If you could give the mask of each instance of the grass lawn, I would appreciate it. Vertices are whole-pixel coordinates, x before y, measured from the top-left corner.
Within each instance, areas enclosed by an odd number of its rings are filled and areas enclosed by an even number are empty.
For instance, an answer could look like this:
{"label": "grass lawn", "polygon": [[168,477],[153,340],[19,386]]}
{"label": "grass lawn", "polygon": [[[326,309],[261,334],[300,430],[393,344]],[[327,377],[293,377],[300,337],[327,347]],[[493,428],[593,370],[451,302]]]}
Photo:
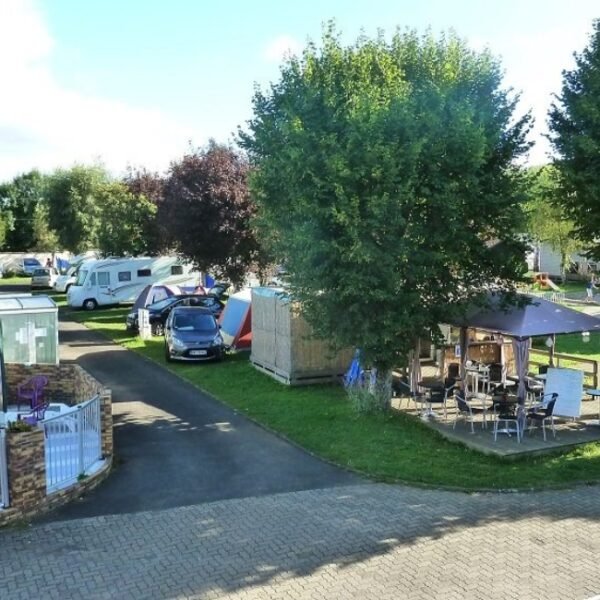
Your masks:
{"label": "grass lawn", "polygon": [[31,277],[27,276],[13,276],[9,277],[4,277],[0,278],[0,286],[5,285],[24,285],[29,286],[31,281]]}
{"label": "grass lawn", "polygon": [[341,386],[312,386],[301,388],[291,388],[278,383],[257,371],[250,365],[246,354],[231,355],[220,364],[166,364],[162,338],[144,342],[132,336],[124,329],[124,320],[128,309],[118,308],[90,313],[74,312],[73,317],[126,347],[156,362],[260,423],[284,435],[310,451],[338,464],[368,475],[376,480],[454,487],[467,490],[486,489],[522,489],[564,486],[577,482],[600,482],[600,444],[590,444],[563,454],[508,460],[483,455],[446,440],[414,418],[401,414],[385,416],[357,416],[352,410]]}
{"label": "grass lawn", "polygon": [[577,355],[590,360],[600,360],[600,334],[594,334],[590,335],[589,342],[583,342],[582,334],[570,334],[556,337],[556,352]]}
{"label": "grass lawn", "polygon": [[[590,334],[588,342],[584,342],[581,334],[556,335],[556,352],[566,354],[574,355],[590,361],[600,361],[600,334],[596,333]],[[591,370],[591,365],[586,365],[581,363],[573,362],[564,359],[560,359],[560,367],[583,368],[587,370]],[[583,312],[587,312],[598,308],[594,305],[578,304],[566,304],[569,308]],[[534,348],[539,348],[546,350],[543,338],[536,338],[533,344]],[[586,385],[592,385],[592,378],[586,378]]]}
{"label": "grass lawn", "polygon": [[586,288],[586,281],[566,281],[568,282],[558,284],[562,292],[567,292],[565,293],[574,292],[585,292]]}

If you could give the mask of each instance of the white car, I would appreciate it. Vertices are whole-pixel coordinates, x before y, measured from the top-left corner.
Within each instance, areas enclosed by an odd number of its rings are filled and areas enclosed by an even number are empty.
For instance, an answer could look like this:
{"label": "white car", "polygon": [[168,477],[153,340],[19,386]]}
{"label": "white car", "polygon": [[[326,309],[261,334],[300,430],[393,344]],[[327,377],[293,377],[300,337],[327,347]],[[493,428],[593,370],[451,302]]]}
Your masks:
{"label": "white car", "polygon": [[53,286],[55,291],[62,293],[66,293],[71,285],[74,284],[77,278],[78,267],[71,267],[66,274],[58,276],[55,281]]}
{"label": "white car", "polygon": [[44,267],[33,270],[31,282],[31,289],[52,288],[59,274],[55,268],[51,267]]}

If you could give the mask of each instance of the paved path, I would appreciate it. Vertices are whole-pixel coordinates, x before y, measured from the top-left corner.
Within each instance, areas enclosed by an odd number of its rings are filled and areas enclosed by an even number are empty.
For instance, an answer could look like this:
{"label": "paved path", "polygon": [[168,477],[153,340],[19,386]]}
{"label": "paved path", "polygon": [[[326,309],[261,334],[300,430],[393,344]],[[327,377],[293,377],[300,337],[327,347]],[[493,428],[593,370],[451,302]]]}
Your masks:
{"label": "paved path", "polygon": [[535,494],[471,495],[423,490],[377,484],[333,488],[216,502],[180,508],[37,525],[27,530],[0,531],[0,597],[4,600],[46,599],[125,599],[224,598],[247,599],[482,600],[581,600],[600,593],[600,526],[597,488]]}
{"label": "paved path", "polygon": [[360,478],[321,461],[264,430],[171,373],[138,355],[111,343],[99,334],[71,321],[61,322],[61,360],[75,360],[113,391],[114,430],[117,467],[107,481],[81,501],[69,505],[50,515],[50,520],[169,508],[228,498],[234,498],[357,483]]}

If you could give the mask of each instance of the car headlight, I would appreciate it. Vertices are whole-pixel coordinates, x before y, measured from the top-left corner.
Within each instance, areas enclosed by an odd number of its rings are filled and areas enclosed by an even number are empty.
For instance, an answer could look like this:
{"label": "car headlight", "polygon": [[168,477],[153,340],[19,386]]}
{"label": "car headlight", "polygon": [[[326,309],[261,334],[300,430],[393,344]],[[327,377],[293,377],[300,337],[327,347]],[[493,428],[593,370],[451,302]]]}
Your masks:
{"label": "car headlight", "polygon": [[214,338],[211,343],[212,346],[219,346],[223,344],[223,339],[220,333],[218,333]]}
{"label": "car headlight", "polygon": [[186,348],[186,347],[183,341],[174,335],[171,339],[172,340],[172,344],[175,349],[182,350]]}

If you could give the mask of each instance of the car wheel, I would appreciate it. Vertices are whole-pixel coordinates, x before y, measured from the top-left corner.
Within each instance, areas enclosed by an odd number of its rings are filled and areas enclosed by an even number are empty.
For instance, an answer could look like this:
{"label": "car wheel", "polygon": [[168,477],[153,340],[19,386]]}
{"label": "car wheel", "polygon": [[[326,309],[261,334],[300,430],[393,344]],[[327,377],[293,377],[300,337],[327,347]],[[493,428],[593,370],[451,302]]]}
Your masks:
{"label": "car wheel", "polygon": [[162,323],[158,322],[159,323],[154,323],[151,325],[151,329],[152,335],[156,336],[160,336],[164,335],[164,326]]}
{"label": "car wheel", "polygon": [[172,362],[173,360],[172,358],[167,344],[165,344],[165,358],[167,362]]}
{"label": "car wheel", "polygon": [[82,307],[86,310],[88,311],[92,311],[96,309],[98,305],[95,299],[86,299],[83,303]]}

